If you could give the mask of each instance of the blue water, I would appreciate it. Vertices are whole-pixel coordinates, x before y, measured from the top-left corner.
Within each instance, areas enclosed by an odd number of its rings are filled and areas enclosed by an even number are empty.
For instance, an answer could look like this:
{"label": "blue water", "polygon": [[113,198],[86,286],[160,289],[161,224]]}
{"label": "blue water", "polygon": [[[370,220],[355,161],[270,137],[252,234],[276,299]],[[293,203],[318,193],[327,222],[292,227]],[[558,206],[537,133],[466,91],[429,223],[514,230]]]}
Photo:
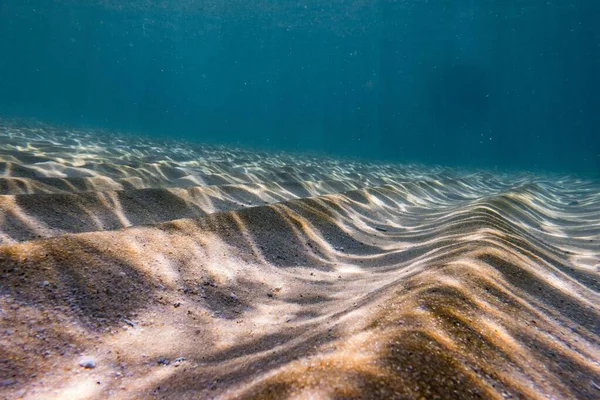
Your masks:
{"label": "blue water", "polygon": [[243,0],[203,1],[131,0],[0,0],[0,116],[36,118],[45,122],[101,128],[207,142],[385,160],[492,168],[562,171],[596,175],[600,170],[600,0],[359,0],[307,1]]}

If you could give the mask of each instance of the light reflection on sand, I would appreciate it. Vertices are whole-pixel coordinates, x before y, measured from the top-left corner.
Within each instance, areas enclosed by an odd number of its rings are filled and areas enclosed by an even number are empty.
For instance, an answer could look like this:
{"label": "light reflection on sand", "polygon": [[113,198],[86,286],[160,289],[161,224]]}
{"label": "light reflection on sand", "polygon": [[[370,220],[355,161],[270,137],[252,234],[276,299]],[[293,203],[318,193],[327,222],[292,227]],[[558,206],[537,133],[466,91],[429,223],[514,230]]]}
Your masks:
{"label": "light reflection on sand", "polygon": [[[385,165],[185,144],[3,123],[0,132],[0,301],[1,395],[28,398],[367,398],[597,398],[600,393],[600,182],[573,178],[451,170],[439,167]],[[77,364],[82,355],[94,355],[98,367],[86,371]]]}

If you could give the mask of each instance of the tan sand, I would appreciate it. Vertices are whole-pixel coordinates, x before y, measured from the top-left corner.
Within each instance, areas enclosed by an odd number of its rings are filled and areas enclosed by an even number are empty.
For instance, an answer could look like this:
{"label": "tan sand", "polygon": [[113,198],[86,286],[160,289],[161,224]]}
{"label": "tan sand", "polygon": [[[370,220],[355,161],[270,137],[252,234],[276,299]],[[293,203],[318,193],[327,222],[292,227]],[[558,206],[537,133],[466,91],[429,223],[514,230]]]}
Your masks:
{"label": "tan sand", "polygon": [[[237,398],[499,398],[600,398],[600,183],[568,177],[548,177],[525,174],[504,175],[413,166],[369,165],[356,162],[247,152],[233,149],[192,147],[127,137],[116,143],[89,132],[66,132],[5,124],[0,149],[6,160],[2,178],[24,184],[6,187],[0,199],[0,352],[0,394],[8,398],[45,399],[166,398],[171,399]],[[112,184],[101,186],[80,179],[84,172]],[[139,187],[118,187],[120,180],[137,178]]]}

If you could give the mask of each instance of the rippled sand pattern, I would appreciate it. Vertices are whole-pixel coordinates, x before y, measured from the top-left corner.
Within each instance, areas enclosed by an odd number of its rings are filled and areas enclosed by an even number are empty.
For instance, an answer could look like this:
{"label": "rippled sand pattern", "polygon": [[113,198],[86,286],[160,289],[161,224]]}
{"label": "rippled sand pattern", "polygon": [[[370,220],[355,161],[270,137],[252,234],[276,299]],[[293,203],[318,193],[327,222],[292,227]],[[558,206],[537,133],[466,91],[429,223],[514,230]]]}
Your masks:
{"label": "rippled sand pattern", "polygon": [[[458,398],[600,399],[600,182],[573,177],[488,173],[406,165],[372,164],[313,157],[263,153],[103,134],[4,123],[0,127],[0,396],[10,398],[104,399],[108,398],[237,399]],[[89,370],[78,365],[83,356],[94,357],[96,367]]]}

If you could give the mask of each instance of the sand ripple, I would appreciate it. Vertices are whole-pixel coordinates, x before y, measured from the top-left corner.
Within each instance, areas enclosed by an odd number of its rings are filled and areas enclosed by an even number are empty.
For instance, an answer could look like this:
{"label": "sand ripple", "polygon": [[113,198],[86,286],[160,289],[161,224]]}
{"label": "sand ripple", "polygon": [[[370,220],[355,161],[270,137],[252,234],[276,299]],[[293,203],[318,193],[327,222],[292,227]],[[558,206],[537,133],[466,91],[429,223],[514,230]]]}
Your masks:
{"label": "sand ripple", "polygon": [[[375,164],[159,141],[4,122],[0,126],[0,394],[13,398],[300,398],[600,398],[600,182],[577,177],[453,170],[439,167]],[[93,356],[97,367],[85,370],[78,364],[82,356]]]}

